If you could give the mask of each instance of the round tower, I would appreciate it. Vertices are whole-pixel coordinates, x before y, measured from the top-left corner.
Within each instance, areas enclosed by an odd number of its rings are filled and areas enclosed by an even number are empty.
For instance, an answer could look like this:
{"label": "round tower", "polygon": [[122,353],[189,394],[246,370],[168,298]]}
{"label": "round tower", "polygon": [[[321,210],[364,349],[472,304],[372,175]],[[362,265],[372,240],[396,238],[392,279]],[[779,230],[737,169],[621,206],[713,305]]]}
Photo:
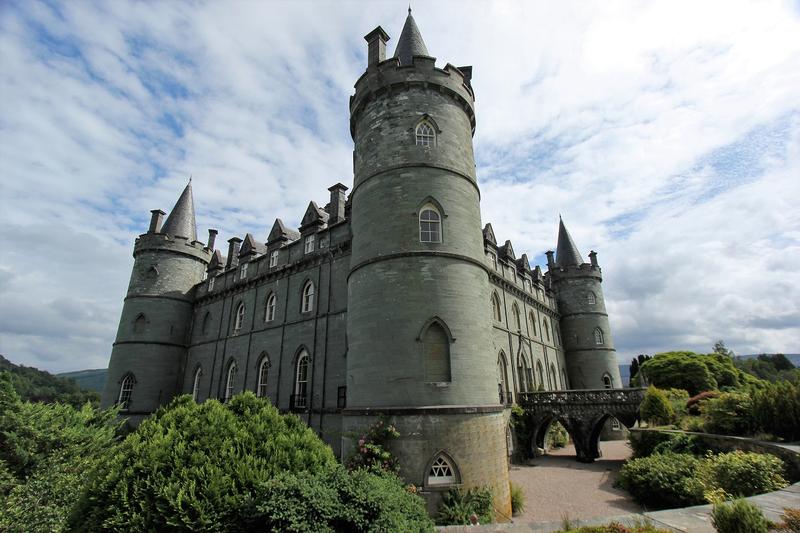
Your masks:
{"label": "round tower", "polygon": [[154,210],[148,232],[139,236],[134,245],[134,264],[110,361],[106,383],[101,403],[105,407],[116,404],[122,404],[122,413],[134,425],[162,405],[170,401],[180,390],[192,313],[192,288],[202,280],[212,252],[197,240],[191,182],[186,187],[162,228],[163,211]]}
{"label": "round tower", "polygon": [[482,239],[479,200],[472,143],[475,122],[471,67],[436,66],[409,11],[394,57],[385,60],[386,33],[379,27],[365,37],[369,45],[367,70],[356,83],[350,103],[352,136],[354,141],[354,184],[352,194],[352,251],[348,287],[347,407],[344,418],[344,435],[357,434],[376,421],[379,414],[389,417],[402,435],[391,447],[401,463],[401,476],[422,489],[432,510],[444,490],[458,484],[467,487],[492,486],[498,510],[510,516],[505,417],[498,396],[490,334],[490,292]]}
{"label": "round tower", "polygon": [[574,389],[623,388],[617,358],[612,338],[601,285],[602,275],[594,250],[589,255],[591,263],[584,263],[576,246],[561,219],[555,261],[552,252],[547,252],[549,278],[556,295],[561,316],[560,327],[570,385]]}

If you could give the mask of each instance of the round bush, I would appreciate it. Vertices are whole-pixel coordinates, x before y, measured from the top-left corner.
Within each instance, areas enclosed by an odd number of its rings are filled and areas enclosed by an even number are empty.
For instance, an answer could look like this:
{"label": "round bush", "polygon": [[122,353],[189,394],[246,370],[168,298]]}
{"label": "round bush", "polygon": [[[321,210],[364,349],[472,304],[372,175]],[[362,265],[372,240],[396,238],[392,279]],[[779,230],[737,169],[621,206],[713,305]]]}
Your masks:
{"label": "round bush", "polygon": [[740,497],[745,497],[781,489],[789,484],[783,476],[784,464],[782,460],[772,455],[737,451],[711,456],[704,460],[701,467],[700,476],[710,486],[717,489],[722,489],[729,494]]}
{"label": "round bush", "polygon": [[714,506],[711,514],[712,524],[719,533],[767,533],[769,528],[768,522],[759,508],[745,500],[740,499],[729,503],[718,504]]}
{"label": "round bush", "polygon": [[653,425],[659,425],[668,424],[671,420],[674,414],[672,407],[664,391],[651,385],[647,390],[643,401],[640,407],[640,414],[642,419]]}
{"label": "round bush", "polygon": [[696,478],[696,472],[701,463],[700,459],[688,454],[678,454],[669,452],[630,460],[622,467],[616,484],[625,489],[638,501],[644,505],[655,508],[664,508],[683,507],[703,503],[703,486]]}

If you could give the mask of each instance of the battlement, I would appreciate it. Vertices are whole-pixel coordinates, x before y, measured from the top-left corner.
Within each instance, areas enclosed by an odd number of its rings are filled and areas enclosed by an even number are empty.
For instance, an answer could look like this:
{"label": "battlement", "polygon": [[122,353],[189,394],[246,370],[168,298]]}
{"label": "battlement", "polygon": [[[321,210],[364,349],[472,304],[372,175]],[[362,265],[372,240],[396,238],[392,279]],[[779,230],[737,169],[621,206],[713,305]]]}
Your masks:
{"label": "battlement", "polygon": [[141,235],[135,240],[134,249],[134,257],[143,252],[148,251],[163,251],[177,253],[191,256],[207,264],[211,259],[212,251],[207,248],[204,243],[179,236],[174,236],[164,233],[146,233]]}
{"label": "battlement", "polygon": [[584,264],[573,266],[561,267],[553,265],[548,267],[548,273],[555,279],[578,278],[592,277],[602,281],[602,271],[600,267],[589,263],[582,263]]}
{"label": "battlement", "polygon": [[360,112],[369,101],[400,91],[404,91],[414,87],[429,89],[433,86],[441,93],[449,95],[458,101],[468,115],[473,133],[476,125],[474,109],[474,93],[471,86],[471,67],[456,67],[448,63],[443,69],[435,67],[435,57],[417,55],[413,57],[411,65],[401,65],[398,58],[390,58],[370,66],[355,84],[355,93],[350,99],[351,127],[351,137],[355,132],[355,123]]}

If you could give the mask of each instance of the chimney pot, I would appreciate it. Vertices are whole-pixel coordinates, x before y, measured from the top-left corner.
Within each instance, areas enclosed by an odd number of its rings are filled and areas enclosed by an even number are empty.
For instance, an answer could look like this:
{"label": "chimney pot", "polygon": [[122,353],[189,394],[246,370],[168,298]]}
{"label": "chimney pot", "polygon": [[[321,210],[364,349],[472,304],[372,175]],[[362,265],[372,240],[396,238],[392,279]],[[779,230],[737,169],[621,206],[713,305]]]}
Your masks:
{"label": "chimney pot", "polygon": [[338,183],[328,189],[330,192],[329,217],[328,223],[331,225],[341,221],[345,220],[345,210],[346,198],[345,191],[349,190],[345,185]]}
{"label": "chimney pot", "polygon": [[215,242],[218,232],[216,229],[208,229],[208,239],[206,248],[213,252],[214,250]]}
{"label": "chimney pot", "polygon": [[238,266],[238,257],[240,246],[242,239],[234,237],[228,240],[229,246],[227,260],[226,265],[226,269]]}

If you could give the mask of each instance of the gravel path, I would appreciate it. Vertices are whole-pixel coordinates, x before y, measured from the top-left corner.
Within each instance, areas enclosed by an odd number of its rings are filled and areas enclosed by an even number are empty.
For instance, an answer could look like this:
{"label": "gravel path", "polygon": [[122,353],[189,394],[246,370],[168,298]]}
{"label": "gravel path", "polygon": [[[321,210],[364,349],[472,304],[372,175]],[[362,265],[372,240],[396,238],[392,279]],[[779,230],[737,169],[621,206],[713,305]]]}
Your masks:
{"label": "gravel path", "polygon": [[529,466],[510,465],[511,482],[522,487],[525,494],[525,512],[513,518],[517,524],[533,522],[561,520],[565,514],[571,519],[577,519],[638,513],[644,511],[625,491],[612,487],[622,463],[630,456],[631,451],[625,441],[607,441],[600,443],[603,457],[590,464],[576,462],[574,447],[570,445],[533,460]]}

